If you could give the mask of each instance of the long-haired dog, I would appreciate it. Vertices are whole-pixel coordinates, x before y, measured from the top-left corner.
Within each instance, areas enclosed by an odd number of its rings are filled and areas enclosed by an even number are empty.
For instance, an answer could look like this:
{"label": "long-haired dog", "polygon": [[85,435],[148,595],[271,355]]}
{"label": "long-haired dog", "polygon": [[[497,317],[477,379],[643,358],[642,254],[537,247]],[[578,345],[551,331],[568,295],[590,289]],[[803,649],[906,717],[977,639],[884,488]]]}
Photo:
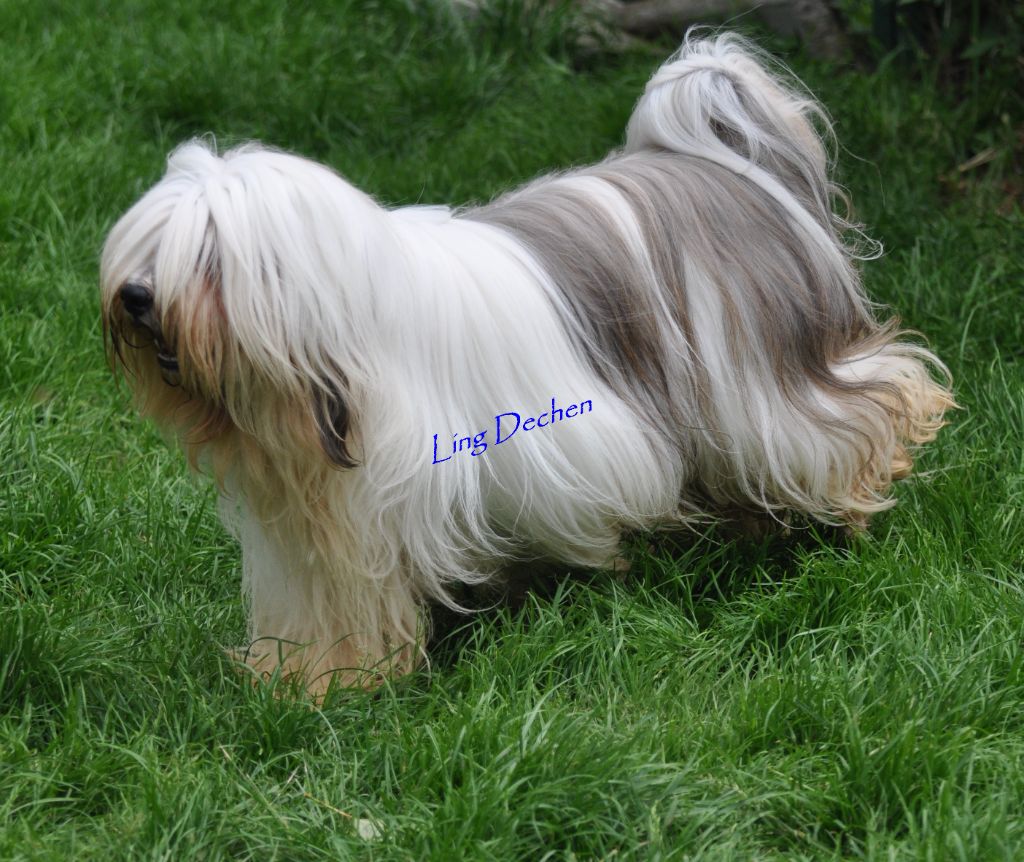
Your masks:
{"label": "long-haired dog", "polygon": [[430,600],[455,605],[454,586],[492,580],[511,559],[544,559],[597,568],[614,560],[624,531],[664,527],[734,513],[796,511],[823,521],[858,526],[891,503],[889,484],[910,471],[912,447],[933,438],[951,401],[942,364],[924,348],[901,340],[893,321],[880,322],[862,288],[849,235],[863,239],[833,207],[840,194],[829,178],[827,115],[799,85],[744,41],[729,35],[688,41],[651,79],[630,120],[624,148],[593,166],[545,176],[478,209],[385,208],[327,168],[295,156],[249,144],[219,156],[205,143],[189,142],[171,154],[166,175],[113,227],[102,257],[102,307],[110,354],[125,369],[141,410],[182,441],[192,464],[218,482],[223,520],[241,542],[253,665],[299,678],[316,694],[333,678],[354,686],[414,667],[425,643],[421,606]]}

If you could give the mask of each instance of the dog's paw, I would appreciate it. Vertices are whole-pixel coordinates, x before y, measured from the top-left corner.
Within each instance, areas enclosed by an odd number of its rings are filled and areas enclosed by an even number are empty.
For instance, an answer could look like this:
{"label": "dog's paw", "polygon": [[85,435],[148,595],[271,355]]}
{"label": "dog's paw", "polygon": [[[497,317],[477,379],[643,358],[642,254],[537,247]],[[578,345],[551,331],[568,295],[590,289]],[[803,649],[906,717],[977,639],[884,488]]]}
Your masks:
{"label": "dog's paw", "polygon": [[269,638],[263,638],[245,647],[225,649],[225,653],[240,674],[246,675],[254,686],[273,685],[277,696],[307,697],[319,704],[330,691],[341,689],[373,690],[381,686],[386,680],[410,671],[413,667],[413,662],[390,656],[373,664],[355,654],[352,649],[338,644],[324,651],[315,644],[301,645]]}

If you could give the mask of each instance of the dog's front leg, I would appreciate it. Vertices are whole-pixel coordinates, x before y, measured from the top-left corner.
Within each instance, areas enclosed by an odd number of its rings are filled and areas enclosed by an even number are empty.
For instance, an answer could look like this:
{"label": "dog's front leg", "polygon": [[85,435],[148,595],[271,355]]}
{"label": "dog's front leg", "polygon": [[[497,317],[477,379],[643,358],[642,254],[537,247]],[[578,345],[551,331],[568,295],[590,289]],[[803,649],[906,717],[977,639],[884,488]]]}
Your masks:
{"label": "dog's front leg", "polygon": [[264,680],[278,675],[301,686],[315,698],[321,698],[330,686],[373,688],[384,680],[413,670],[422,654],[423,631],[419,605],[400,571],[374,577],[350,568],[350,560],[362,557],[358,552],[343,556],[311,538],[307,525],[287,517],[265,524],[239,506],[231,517],[223,520],[241,542],[243,559],[243,589],[248,602],[249,647],[233,654]]}

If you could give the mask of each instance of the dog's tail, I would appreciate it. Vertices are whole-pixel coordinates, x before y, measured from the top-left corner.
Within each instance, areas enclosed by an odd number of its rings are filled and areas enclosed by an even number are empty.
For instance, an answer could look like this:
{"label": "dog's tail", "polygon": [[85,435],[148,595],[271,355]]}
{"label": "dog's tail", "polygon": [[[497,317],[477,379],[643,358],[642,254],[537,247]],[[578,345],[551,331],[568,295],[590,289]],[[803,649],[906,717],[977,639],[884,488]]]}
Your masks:
{"label": "dog's tail", "polygon": [[[653,75],[631,116],[627,129],[626,152],[655,149],[706,158],[748,178],[780,203],[792,219],[802,226],[826,255],[842,250],[855,257],[875,256],[880,248],[855,230],[856,242],[845,246],[841,238],[850,237],[853,226],[833,210],[838,198],[845,208],[845,195],[830,179],[830,150],[834,145],[833,127],[825,110],[783,65],[735,33],[701,38],[697,29],[689,30],[680,49]],[[845,261],[833,260],[840,270],[845,269]]]}

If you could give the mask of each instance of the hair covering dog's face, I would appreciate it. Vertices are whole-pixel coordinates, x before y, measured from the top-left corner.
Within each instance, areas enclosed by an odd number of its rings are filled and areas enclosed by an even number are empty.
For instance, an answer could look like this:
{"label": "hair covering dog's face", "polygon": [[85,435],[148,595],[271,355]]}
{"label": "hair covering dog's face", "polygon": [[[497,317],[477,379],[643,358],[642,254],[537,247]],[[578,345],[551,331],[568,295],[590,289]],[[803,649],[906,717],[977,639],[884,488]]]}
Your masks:
{"label": "hair covering dog's face", "polygon": [[[306,225],[314,216],[301,187],[322,188],[323,182],[344,185],[336,175],[321,167],[289,155],[252,148],[237,150],[228,164],[201,145],[189,145],[172,155],[167,177],[127,213],[111,234],[104,253],[102,295],[104,328],[112,362],[126,371],[143,413],[175,431],[193,453],[237,430],[272,447],[294,450],[316,443],[334,466],[351,467],[356,464],[350,445],[352,430],[347,400],[349,379],[321,349],[327,323],[318,294],[321,279],[304,263],[296,267],[288,243],[302,243]],[[246,214],[256,199],[269,208],[262,223]],[[306,236],[310,256],[319,253]],[[262,242],[263,235],[273,235],[274,242]],[[272,199],[276,181],[281,196]]]}

